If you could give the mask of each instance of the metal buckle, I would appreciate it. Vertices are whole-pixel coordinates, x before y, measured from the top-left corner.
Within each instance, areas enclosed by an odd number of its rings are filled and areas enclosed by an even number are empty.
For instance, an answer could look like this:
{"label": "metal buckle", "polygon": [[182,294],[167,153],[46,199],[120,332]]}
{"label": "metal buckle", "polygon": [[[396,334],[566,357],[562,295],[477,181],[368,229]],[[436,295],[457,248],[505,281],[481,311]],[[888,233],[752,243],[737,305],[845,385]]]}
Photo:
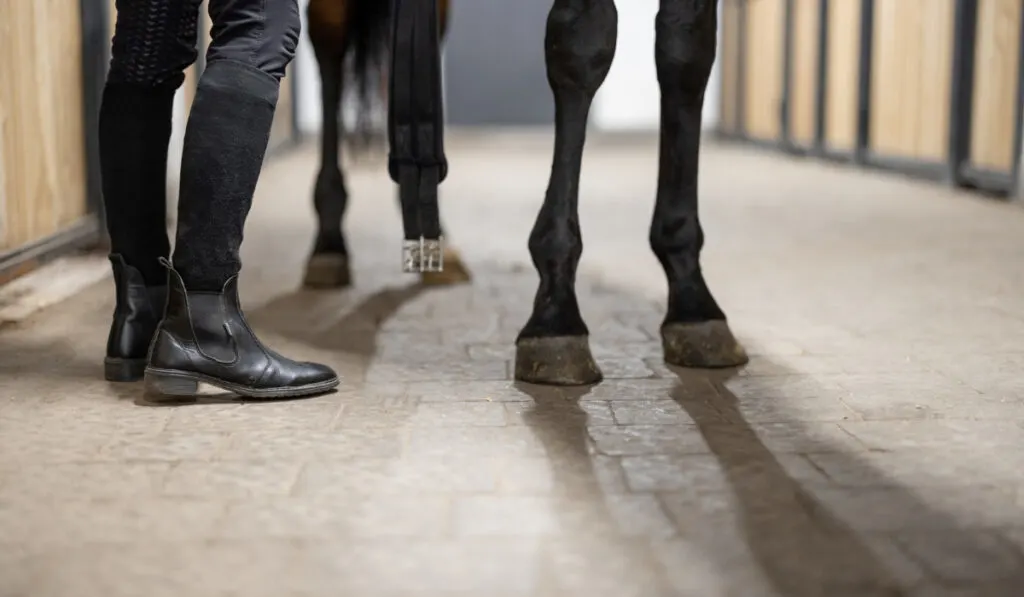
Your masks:
{"label": "metal buckle", "polygon": [[402,250],[403,272],[408,273],[443,272],[444,268],[443,249],[443,238],[431,239],[421,237],[417,240],[404,240]]}

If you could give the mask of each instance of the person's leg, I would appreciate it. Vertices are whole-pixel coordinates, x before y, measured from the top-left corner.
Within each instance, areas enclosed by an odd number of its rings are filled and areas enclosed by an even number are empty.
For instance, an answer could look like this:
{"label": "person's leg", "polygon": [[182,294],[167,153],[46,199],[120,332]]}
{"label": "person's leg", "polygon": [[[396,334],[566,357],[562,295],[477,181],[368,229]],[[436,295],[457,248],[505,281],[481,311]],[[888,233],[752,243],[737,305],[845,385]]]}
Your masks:
{"label": "person's leg", "polygon": [[166,274],[158,260],[170,255],[166,227],[166,170],[174,94],[184,80],[183,71],[196,60],[197,17],[201,0],[116,0],[117,18],[112,46],[111,61],[100,110],[99,131],[101,178],[116,290],[116,307],[108,339],[105,363],[105,378],[111,381],[135,381],[142,378],[146,362],[146,352],[164,308],[166,293]]}
{"label": "person's leg", "polygon": [[170,395],[195,394],[201,381],[252,398],[294,397],[323,392],[339,384],[336,374],[324,365],[292,361],[266,348],[253,333],[242,313],[238,297],[237,276],[241,268],[239,253],[245,223],[264,158],[277,101],[279,84],[298,42],[300,19],[296,0],[209,0],[209,13],[213,23],[211,44],[186,128],[183,150],[174,263],[169,269],[168,306],[151,348],[146,374],[148,391]]}

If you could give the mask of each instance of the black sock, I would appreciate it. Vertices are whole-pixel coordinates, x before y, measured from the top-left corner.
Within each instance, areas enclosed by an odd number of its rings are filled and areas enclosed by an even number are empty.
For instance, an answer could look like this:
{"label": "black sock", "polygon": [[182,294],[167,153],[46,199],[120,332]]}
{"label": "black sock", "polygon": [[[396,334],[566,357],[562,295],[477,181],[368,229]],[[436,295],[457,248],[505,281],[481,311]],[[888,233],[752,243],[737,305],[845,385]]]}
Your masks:
{"label": "black sock", "polygon": [[279,83],[275,78],[245,64],[227,60],[218,60],[208,64],[200,79],[185,134],[182,162],[177,233],[173,263],[189,291],[219,291],[226,281],[238,273],[241,266],[239,254],[245,220],[248,214],[268,143],[278,95]]}
{"label": "black sock", "polygon": [[148,87],[128,84],[110,83],[104,89],[99,120],[99,143],[102,185],[108,232],[111,240],[111,252],[122,256],[127,264],[139,270],[148,285],[158,286],[166,283],[166,272],[159,263],[159,258],[168,256],[170,250],[166,227],[166,176],[168,145],[171,133],[174,89]]}

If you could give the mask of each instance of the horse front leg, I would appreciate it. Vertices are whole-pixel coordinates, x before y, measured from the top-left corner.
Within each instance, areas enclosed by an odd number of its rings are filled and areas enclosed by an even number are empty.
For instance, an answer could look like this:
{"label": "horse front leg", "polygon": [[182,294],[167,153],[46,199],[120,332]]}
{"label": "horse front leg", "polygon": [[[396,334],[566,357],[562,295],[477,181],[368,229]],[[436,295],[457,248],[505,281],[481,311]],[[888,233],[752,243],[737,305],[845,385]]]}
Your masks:
{"label": "horse front leg", "polygon": [[602,375],[591,354],[588,341],[589,331],[580,313],[575,288],[577,266],[582,253],[582,240],[578,215],[578,191],[587,120],[593,98],[605,79],[614,57],[617,35],[617,12],[613,0],[555,0],[547,21],[545,52],[548,78],[555,100],[555,147],[548,188],[529,240],[529,250],[540,279],[532,314],[516,341],[515,379],[522,381],[552,385],[583,385],[601,381]]}
{"label": "horse front leg", "polygon": [[649,237],[651,248],[663,267],[668,281],[668,308],[661,330],[665,362],[676,366],[710,368],[738,366],[747,362],[747,355],[730,330],[724,313],[713,297],[702,275],[699,259],[704,239],[698,213],[698,167],[703,99],[716,53],[717,0],[661,0],[656,22],[656,65],[661,94],[660,156],[656,203]]}

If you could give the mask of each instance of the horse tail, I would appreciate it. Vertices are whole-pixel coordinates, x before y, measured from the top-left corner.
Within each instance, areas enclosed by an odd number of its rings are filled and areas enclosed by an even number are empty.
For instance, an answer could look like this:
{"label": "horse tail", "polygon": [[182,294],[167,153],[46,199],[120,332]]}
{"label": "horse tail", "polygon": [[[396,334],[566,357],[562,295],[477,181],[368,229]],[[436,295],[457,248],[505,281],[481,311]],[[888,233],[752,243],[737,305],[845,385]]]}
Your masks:
{"label": "horse tail", "polygon": [[356,136],[364,141],[372,135],[372,115],[376,100],[379,96],[380,75],[389,55],[389,43],[391,20],[391,0],[350,0],[345,43],[345,55],[350,61],[347,76],[350,83],[354,83],[357,96],[356,121]]}

